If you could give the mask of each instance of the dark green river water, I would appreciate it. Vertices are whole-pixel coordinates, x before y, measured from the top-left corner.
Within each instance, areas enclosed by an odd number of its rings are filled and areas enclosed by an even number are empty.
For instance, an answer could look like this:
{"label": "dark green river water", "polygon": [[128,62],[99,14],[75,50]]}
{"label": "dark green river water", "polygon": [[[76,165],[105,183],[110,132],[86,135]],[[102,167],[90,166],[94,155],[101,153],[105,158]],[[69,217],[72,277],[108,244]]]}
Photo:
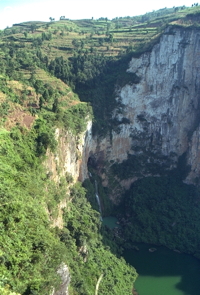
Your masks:
{"label": "dark green river water", "polygon": [[124,257],[127,262],[135,267],[139,275],[138,279],[136,280],[135,287],[140,295],[200,295],[200,261],[189,255],[178,253],[171,251],[164,247],[155,247],[157,250],[154,252],[149,252],[149,248],[151,248],[154,246],[146,245],[138,245],[139,251],[132,250],[128,250],[124,253]]}
{"label": "dark green river water", "polygon": [[104,217],[103,220],[103,224],[107,226],[112,229],[117,226],[118,226],[117,223],[117,218],[113,217]]}
{"label": "dark green river water", "polygon": [[[139,275],[134,287],[136,288],[139,295],[200,295],[200,261],[189,255],[172,251],[166,248],[143,244],[138,244],[139,251],[135,250],[126,250],[123,256],[128,263],[135,267]],[[111,228],[117,226],[117,219],[113,217],[107,217],[103,219],[103,223]],[[153,252],[148,251],[152,248],[156,248],[157,250]]]}

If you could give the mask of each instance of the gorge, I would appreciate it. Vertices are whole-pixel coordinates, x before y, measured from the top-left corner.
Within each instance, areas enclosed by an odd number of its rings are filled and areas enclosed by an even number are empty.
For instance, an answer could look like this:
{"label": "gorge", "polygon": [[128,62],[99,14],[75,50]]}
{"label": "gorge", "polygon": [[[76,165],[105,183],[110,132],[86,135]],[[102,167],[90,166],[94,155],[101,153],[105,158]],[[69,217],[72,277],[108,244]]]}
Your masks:
{"label": "gorge", "polygon": [[[200,145],[199,141],[200,123],[200,46],[199,11],[195,8],[191,11],[172,15],[164,22],[157,18],[144,24],[140,21],[131,26],[129,18],[121,31],[111,27],[116,40],[111,43],[112,51],[102,54],[101,42],[112,42],[105,33],[100,37],[99,23],[106,28],[107,20],[75,22],[69,20],[51,24],[39,24],[35,31],[25,37],[23,30],[29,30],[29,24],[20,25],[17,33],[9,29],[2,37],[1,54],[0,103],[1,124],[0,135],[1,225],[0,255],[2,275],[0,285],[5,295],[10,295],[16,292],[25,295],[83,295],[96,293],[101,294],[131,294],[137,275],[136,270],[125,262],[122,254],[137,248],[138,243],[152,244],[156,247],[164,246],[171,250],[192,255],[200,260],[200,205],[199,201]],[[132,48],[129,44],[125,52],[110,56],[119,47],[118,34],[138,33],[140,29],[144,43],[136,40]],[[101,217],[113,216],[118,219],[118,230],[102,225]],[[81,47],[81,41],[96,42],[97,38],[104,38],[95,47],[99,52],[93,52],[89,43]],[[94,38],[90,31],[82,32],[83,28],[95,25],[98,30]],[[157,26],[153,36],[147,35]],[[69,39],[74,48],[69,50]],[[66,28],[66,35],[60,35]],[[77,44],[73,39],[77,35]],[[194,289],[192,295],[198,295]]]}
{"label": "gorge", "polygon": [[102,161],[120,163],[124,162],[129,159],[135,159],[136,165],[126,178],[121,178],[124,180],[127,187],[139,177],[143,177],[149,175],[159,175],[159,171],[170,170],[177,167],[178,158],[184,155],[186,158],[186,165],[190,166],[190,170],[184,181],[189,184],[198,184],[198,177],[199,173],[198,162],[198,149],[199,107],[199,63],[198,56],[200,52],[199,41],[200,36],[198,30],[194,29],[186,29],[169,27],[162,36],[158,44],[154,46],[151,52],[144,53],[138,58],[132,58],[127,68],[127,72],[136,74],[139,78],[140,82],[136,84],[130,80],[128,84],[121,88],[116,87],[116,100],[120,102],[120,107],[114,109],[112,118],[118,122],[119,126],[118,131],[113,130],[111,136],[112,139],[108,136],[99,141],[97,137],[92,138],[86,142],[86,154],[83,156],[87,158],[92,155],[97,163]]}
{"label": "gorge", "polygon": [[[177,206],[178,196],[174,205],[173,200],[177,188],[183,182],[186,186],[178,189],[187,192],[182,196],[187,204],[188,195],[192,194],[195,205],[186,204],[191,207],[190,214],[196,215],[199,209],[198,198],[190,186],[185,187],[191,183],[198,186],[199,168],[199,150],[198,141],[199,117],[199,74],[198,56],[200,52],[199,41],[200,36],[198,29],[187,29],[168,27],[158,42],[151,51],[143,54],[137,58],[133,57],[127,67],[127,72],[135,74],[139,78],[136,84],[131,81],[121,88],[117,86],[115,90],[115,99],[120,102],[120,106],[112,111],[112,119],[118,121],[119,128],[100,140],[98,136],[92,136],[91,125],[85,135],[80,173],[80,180],[89,179],[87,165],[100,176],[104,188],[108,186],[110,202],[118,206],[125,191],[129,190],[136,180],[147,176],[147,182],[150,177],[161,178],[162,185],[158,180],[154,187],[161,194],[165,194],[169,196],[170,205],[155,213],[152,208],[148,214],[162,215],[164,210],[171,210],[169,220],[166,213],[166,220],[161,222],[158,232],[163,231],[175,240],[175,236],[182,226],[180,213],[174,211],[170,206]],[[161,237],[150,237],[146,239],[135,236],[135,241],[142,241],[167,246],[173,250],[177,247],[181,251],[199,255],[198,247],[199,235],[196,225],[195,230],[190,228],[190,235],[194,245],[183,245]],[[135,212],[125,208],[124,216],[133,224],[138,222],[137,218],[131,220],[130,216]],[[144,203],[137,203],[133,210],[139,211],[139,207],[145,208],[145,196]],[[170,182],[170,177],[180,174],[175,183]],[[172,195],[168,195],[167,189],[169,184],[174,191]],[[114,184],[110,190],[110,181],[114,174]],[[188,226],[194,227],[195,218],[190,224],[188,220]],[[162,191],[159,187],[163,185],[167,181],[167,185]],[[168,223],[174,224],[171,229],[167,229]],[[156,200],[161,207],[162,198]],[[95,179],[95,196],[97,189],[97,183]],[[192,206],[198,206],[197,212]],[[130,234],[125,234],[130,241]],[[150,182],[147,187],[154,184]],[[179,214],[179,219],[177,222],[177,214]],[[107,208],[104,203],[105,213]],[[99,209],[99,198],[97,211]],[[141,225],[137,230],[140,231]],[[134,243],[134,237],[131,242]],[[134,235],[130,229],[132,236]],[[181,234],[188,235],[182,232]]]}

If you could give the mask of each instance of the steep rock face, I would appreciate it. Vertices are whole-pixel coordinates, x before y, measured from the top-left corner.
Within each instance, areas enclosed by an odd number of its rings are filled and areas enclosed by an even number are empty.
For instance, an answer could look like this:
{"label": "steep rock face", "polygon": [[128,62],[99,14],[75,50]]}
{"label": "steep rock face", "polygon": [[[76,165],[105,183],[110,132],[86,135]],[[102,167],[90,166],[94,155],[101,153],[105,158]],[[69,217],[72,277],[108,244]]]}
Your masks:
{"label": "steep rock face", "polygon": [[[136,178],[152,175],[159,175],[164,171],[176,168],[179,156],[186,155],[187,164],[190,168],[190,172],[184,181],[188,183],[198,183],[198,175],[200,171],[199,132],[200,112],[200,58],[200,31],[196,29],[188,29],[173,27],[169,27],[161,37],[158,43],[153,48],[151,52],[146,52],[138,58],[133,58],[127,66],[127,71],[136,74],[139,78],[139,83],[135,84],[131,81],[123,87],[116,87],[116,99],[122,105],[113,111],[113,119],[119,122],[118,128],[105,138],[92,137],[92,122],[88,123],[87,129],[78,139],[69,134],[58,129],[56,133],[58,144],[57,155],[49,154],[46,167],[52,174],[52,178],[57,181],[61,175],[66,177],[66,173],[71,175],[75,181],[79,179],[82,181],[88,177],[87,165],[90,160],[102,178],[104,186],[109,186],[109,176],[112,171],[111,166],[115,163],[121,163],[126,160],[131,163],[132,174],[121,178],[118,182],[121,188],[127,189]],[[112,199],[117,199],[120,194],[114,188]],[[67,205],[61,203],[61,207]]]}
{"label": "steep rock face", "polygon": [[78,181],[82,159],[83,146],[84,147],[85,132],[79,136],[75,136],[69,131],[65,131],[61,129],[57,128],[55,133],[55,137],[57,142],[56,152],[54,153],[47,151],[47,159],[45,165],[48,172],[50,172],[52,179],[57,182],[59,181],[60,177],[65,177],[69,173],[72,177],[74,182]]}
{"label": "steep rock face", "polygon": [[[56,152],[54,153],[47,151],[46,160],[44,164],[47,172],[53,181],[55,181],[57,184],[63,176],[71,185],[79,180],[87,178],[87,165],[85,165],[84,156],[85,139],[89,129],[91,128],[91,121],[88,121],[87,128],[82,134],[75,136],[69,131],[67,131],[57,128],[55,132],[55,137],[57,144]],[[58,208],[59,212],[57,217],[52,221],[54,226],[61,228],[63,227],[62,209],[67,206],[67,200],[65,199],[60,202]]]}
{"label": "steep rock face", "polygon": [[60,275],[62,284],[61,285],[59,289],[60,290],[55,291],[54,289],[51,295],[68,295],[69,293],[68,291],[71,278],[69,271],[69,268],[66,266],[68,265],[62,264],[58,270],[57,273]]}
{"label": "steep rock face", "polygon": [[[121,102],[122,107],[113,112],[113,118],[121,122],[125,121],[125,124],[120,124],[118,132],[112,131],[112,140],[109,138],[104,139],[97,144],[90,142],[91,146],[89,154],[94,156],[97,163],[105,163],[117,162],[119,163],[128,158],[128,154],[137,157],[140,165],[135,165],[135,172],[126,184],[127,187],[138,177],[150,175],[159,175],[159,170],[168,170],[176,167],[178,159],[181,155],[186,154],[187,158],[187,162],[191,167],[191,171],[185,181],[189,183],[194,183],[200,171],[199,137],[200,107],[200,61],[199,57],[200,53],[200,31],[196,29],[186,29],[169,27],[161,37],[159,43],[154,46],[151,52],[144,53],[138,58],[132,58],[127,71],[135,74],[140,78],[140,82],[136,84],[130,82],[129,84],[116,90],[116,99]],[[107,184],[105,176],[105,185]]]}
{"label": "steep rock face", "polygon": [[194,132],[192,136],[192,138],[189,145],[188,154],[188,164],[190,167],[190,171],[185,181],[190,184],[190,183],[199,185],[200,181],[200,127],[198,127]]}
{"label": "steep rock face", "polygon": [[[51,179],[57,183],[59,183],[61,177],[65,177],[68,182],[72,184],[83,178],[83,179],[87,178],[87,164],[84,160],[85,143],[86,139],[91,139],[87,136],[91,131],[92,122],[88,120],[87,128],[81,135],[75,136],[69,131],[67,131],[57,128],[55,132],[55,137],[57,144],[56,152],[54,153],[47,151],[46,160],[44,163],[47,173],[50,175]],[[60,275],[61,281],[61,285],[58,290],[53,289],[51,295],[68,295],[70,291],[68,291],[70,283],[71,278],[68,266],[64,262],[56,272]],[[61,210],[67,206],[67,199],[63,199],[58,206],[58,213],[57,217],[52,220],[52,226],[55,227],[63,228],[63,210]]]}
{"label": "steep rock face", "polygon": [[[148,146],[151,144],[156,153],[160,152],[164,155],[170,156],[171,152],[181,156],[188,148],[188,141],[198,122],[199,104],[200,92],[199,94],[200,85],[199,81],[200,75],[199,69],[200,65],[200,61],[198,57],[200,53],[200,32],[180,29],[170,30],[162,36],[160,43],[155,46],[151,53],[147,53],[143,55],[138,59],[132,59],[128,71],[136,73],[141,79],[140,84],[133,86],[127,86],[122,89],[119,95],[125,106],[127,116],[132,122],[133,128],[132,135],[147,133],[144,137]],[[137,141],[133,141],[133,145],[137,144]]]}

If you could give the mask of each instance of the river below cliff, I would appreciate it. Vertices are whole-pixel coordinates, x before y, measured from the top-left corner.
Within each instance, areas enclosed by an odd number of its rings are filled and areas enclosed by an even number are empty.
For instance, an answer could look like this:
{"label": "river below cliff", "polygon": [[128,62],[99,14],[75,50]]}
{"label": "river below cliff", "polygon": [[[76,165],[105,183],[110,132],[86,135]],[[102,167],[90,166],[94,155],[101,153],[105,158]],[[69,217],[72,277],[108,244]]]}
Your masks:
{"label": "river below cliff", "polygon": [[104,217],[103,220],[103,225],[105,225],[111,229],[115,229],[114,228],[119,226],[117,222],[118,222],[117,218],[116,217],[108,216],[109,217]]}
{"label": "river below cliff", "polygon": [[200,285],[199,275],[200,273],[200,261],[189,255],[172,251],[164,247],[157,247],[150,245],[142,244],[137,245],[140,251],[132,250],[126,250],[123,256],[127,262],[135,267],[139,275],[138,279],[136,280],[135,287],[139,295],[199,295]]}

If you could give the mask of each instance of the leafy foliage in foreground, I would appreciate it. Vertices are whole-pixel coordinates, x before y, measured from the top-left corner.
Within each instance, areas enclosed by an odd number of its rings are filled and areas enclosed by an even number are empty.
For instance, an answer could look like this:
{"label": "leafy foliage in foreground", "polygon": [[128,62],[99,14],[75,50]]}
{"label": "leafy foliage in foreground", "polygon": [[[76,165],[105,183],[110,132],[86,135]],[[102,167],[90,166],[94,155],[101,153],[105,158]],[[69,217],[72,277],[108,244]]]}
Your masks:
{"label": "leafy foliage in foreground", "polygon": [[[90,105],[74,101],[74,95],[68,86],[46,72],[48,72],[74,87],[83,101],[91,103],[94,109],[97,133],[103,134],[118,126],[121,122],[113,122],[111,116],[113,108],[118,106],[113,95],[116,83],[121,87],[129,82],[138,83],[138,76],[125,73],[128,62],[133,54],[138,55],[152,47],[168,23],[189,27],[194,26],[198,28],[198,13],[184,18],[187,13],[183,8],[183,17],[176,16],[176,10],[170,12],[173,14],[164,20],[162,11],[157,16],[149,15],[135,19],[116,19],[111,22],[107,20],[93,21],[86,22],[87,32],[82,32],[81,21],[77,24],[71,21],[65,23],[34,25],[27,25],[10,28],[1,33],[0,54],[1,79],[0,83],[1,95],[0,113],[2,126],[15,110],[20,108],[25,113],[30,112],[34,117],[35,124],[31,130],[16,127],[9,132],[2,129],[0,133],[0,248],[1,274],[0,291],[4,294],[19,292],[24,295],[32,295],[49,294],[53,283],[56,288],[60,282],[56,272],[62,261],[69,265],[72,277],[70,294],[94,294],[96,282],[102,273],[103,277],[99,289],[99,294],[130,294],[132,284],[137,276],[135,270],[127,266],[123,260],[114,256],[102,242],[99,233],[99,218],[85,200],[85,192],[79,184],[71,189],[70,201],[65,213],[65,229],[53,229],[49,220],[56,217],[58,203],[65,198],[69,201],[67,194],[69,189],[64,180],[58,184],[51,181],[43,169],[42,164],[47,148],[56,151],[53,126],[58,125],[71,131],[75,136],[84,130],[86,122],[85,118],[90,112]],[[131,223],[126,226],[125,233],[131,242],[140,241],[164,244],[168,246],[199,255],[197,251],[199,238],[198,199],[185,197],[193,196],[193,191],[179,182],[174,184],[172,179],[162,178],[154,180],[147,179],[135,184],[134,191],[128,193],[126,207]],[[16,92],[9,82],[20,81],[23,90]],[[125,162],[121,167],[120,176],[124,171]],[[189,226],[185,228],[185,220]]]}
{"label": "leafy foliage in foreground", "polygon": [[11,132],[1,132],[0,159],[1,163],[0,174],[0,186],[1,204],[0,208],[1,214],[1,237],[0,241],[1,247],[1,273],[6,279],[13,289],[23,293],[29,290],[39,290],[43,286],[43,294],[48,294],[49,288],[46,286],[56,277],[54,268],[58,267],[62,260],[63,252],[64,248],[55,234],[55,230],[50,228],[47,214],[45,208],[45,199],[46,195],[43,187],[45,175],[39,160],[36,156],[37,152],[36,140],[38,134],[33,131],[27,134],[23,134],[26,130],[21,131],[17,128]]}
{"label": "leafy foliage in foreground", "polygon": [[[38,141],[39,134],[43,134],[44,139],[45,126],[41,119],[36,121],[34,127],[29,131],[25,129],[16,127],[9,132],[2,128],[0,134],[0,195],[1,199],[0,208],[0,257],[1,263],[0,270],[1,274],[0,287],[6,295],[10,292],[18,292],[24,295],[32,295],[49,294],[53,284],[57,289],[61,281],[56,272],[63,261],[70,267],[71,281],[70,294],[94,294],[96,284],[99,277],[103,273],[103,278],[99,290],[99,294],[117,294],[125,292],[131,295],[131,287],[136,277],[136,271],[127,265],[125,261],[114,256],[103,244],[99,233],[100,221],[98,213],[92,209],[85,197],[85,191],[79,183],[71,188],[70,198],[72,202],[68,204],[65,213],[65,227],[61,230],[51,227],[50,218],[56,217],[57,206],[62,199],[69,199],[67,192],[69,190],[67,181],[57,184],[48,178],[42,165],[42,160],[47,147],[55,148],[51,141]],[[10,290],[6,287],[10,284]]]}
{"label": "leafy foliage in foreground", "polygon": [[[100,275],[103,274],[103,278],[99,287],[99,294],[131,294],[131,286],[130,281],[134,282],[137,276],[136,271],[131,267],[126,265],[124,259],[118,258],[109,251],[109,247],[103,246],[98,228],[101,227],[99,215],[96,211],[91,209],[91,207],[84,197],[85,191],[78,183],[71,189],[71,196],[73,199],[65,213],[66,228],[61,232],[61,240],[65,243],[66,247],[71,249],[72,253],[68,253],[68,263],[70,267],[72,275],[72,281],[71,283],[74,289],[74,294],[81,295],[90,294],[94,294],[97,281]],[[80,249],[78,254],[76,250],[77,246]]]}

